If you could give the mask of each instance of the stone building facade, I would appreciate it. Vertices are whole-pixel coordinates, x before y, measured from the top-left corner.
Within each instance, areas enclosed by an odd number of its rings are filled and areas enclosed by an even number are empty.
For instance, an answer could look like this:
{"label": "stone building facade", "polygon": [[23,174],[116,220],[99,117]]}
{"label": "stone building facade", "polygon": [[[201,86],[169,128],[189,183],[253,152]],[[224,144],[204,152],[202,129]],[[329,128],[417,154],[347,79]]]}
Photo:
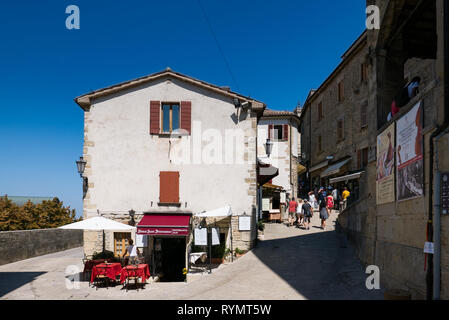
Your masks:
{"label": "stone building facade", "polygon": [[[257,122],[266,107],[263,103],[233,92],[228,87],[218,87],[167,69],[161,72],[86,94],[75,99],[85,112],[83,159],[87,162],[84,174],[88,187],[84,200],[84,219],[99,215],[139,227],[141,220],[148,215],[188,215],[192,217],[189,226],[190,230],[200,222],[194,215],[231,205],[233,216],[219,219],[220,231],[224,236],[226,247],[231,247],[246,250],[251,249],[257,236],[256,224],[257,200]],[[84,249],[86,256],[102,250],[103,236],[101,232],[86,232],[84,236]],[[121,243],[122,236],[114,232],[105,232],[105,249],[117,253],[117,243]],[[240,215],[252,217],[251,231],[239,231],[238,223]],[[151,258],[156,236],[148,236],[149,240],[144,250],[146,257]],[[193,241],[193,229],[185,238],[185,258],[187,266],[188,253]],[[136,239],[135,232],[125,237]],[[162,200],[167,197],[174,200]]]}
{"label": "stone building facade", "polygon": [[[401,200],[398,196],[398,181],[397,166],[400,149],[395,149],[394,197],[390,202],[378,204],[376,187],[378,172],[376,153],[369,151],[367,164],[360,182],[361,197],[352,203],[339,216],[339,225],[344,229],[355,246],[359,257],[366,265],[375,265],[379,267],[381,284],[385,289],[400,289],[408,291],[414,299],[449,298],[449,256],[448,237],[449,221],[447,215],[441,215],[439,182],[439,172],[448,172],[449,166],[448,138],[445,131],[447,124],[447,94],[443,88],[448,78],[444,71],[447,66],[447,53],[444,49],[447,38],[447,4],[443,1],[424,1],[375,0],[367,1],[367,5],[376,5],[380,10],[380,29],[366,30],[366,41],[369,69],[366,96],[368,103],[368,127],[369,133],[366,140],[370,149],[376,150],[377,144],[376,139],[393,126],[398,130],[400,122],[420,103],[422,107],[422,132],[419,137],[422,141],[423,149],[423,171],[421,175],[423,182],[423,195]],[[398,92],[416,76],[420,77],[419,93],[404,105],[400,109],[393,117],[389,117],[392,101],[398,100]],[[424,254],[424,242],[432,242],[435,247],[435,254]],[[393,139],[393,147],[398,142]]]}
{"label": "stone building facade", "polygon": [[377,130],[371,110],[368,105],[368,76],[371,71],[368,64],[368,56],[367,35],[365,31],[344,54],[341,62],[337,67],[318,89],[310,91],[301,114],[301,135],[303,155],[302,161],[308,168],[307,187],[310,191],[316,187],[332,185],[341,189],[343,185],[350,185],[352,190],[366,191],[361,189],[366,178],[365,170],[374,151],[371,146],[375,139],[372,134]]}

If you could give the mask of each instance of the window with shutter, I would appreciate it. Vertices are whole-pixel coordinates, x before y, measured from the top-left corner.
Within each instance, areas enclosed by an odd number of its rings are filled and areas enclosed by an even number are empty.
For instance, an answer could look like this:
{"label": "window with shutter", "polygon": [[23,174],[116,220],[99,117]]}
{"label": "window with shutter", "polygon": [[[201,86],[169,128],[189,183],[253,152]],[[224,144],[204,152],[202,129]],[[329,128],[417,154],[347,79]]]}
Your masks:
{"label": "window with shutter", "polygon": [[190,134],[191,134],[191,117],[192,105],[190,101],[182,101],[181,104],[181,128],[185,130]]}
{"label": "window with shutter", "polygon": [[366,63],[362,63],[361,66],[361,80],[362,82],[367,81],[368,77],[367,71],[368,73],[368,68]]}
{"label": "window with shutter", "polygon": [[361,158],[362,162],[362,168],[366,168],[368,164],[368,148],[364,148],[362,151],[362,156],[361,154],[362,160]]}
{"label": "window with shutter", "polygon": [[344,100],[344,85],[343,81],[342,81],[338,83],[338,101],[341,102]]}
{"label": "window with shutter", "polygon": [[342,119],[341,119],[337,121],[337,140],[340,141],[344,140],[344,123]]}
{"label": "window with shutter", "polygon": [[367,125],[367,102],[366,102],[362,104],[361,109],[361,128],[365,128]]}
{"label": "window with shutter", "polygon": [[321,101],[318,105],[318,121],[322,120],[324,118],[323,105]]}
{"label": "window with shutter", "polygon": [[165,204],[178,204],[180,199],[179,198],[179,176],[180,178],[179,172],[160,172],[160,203]]}
{"label": "window with shutter", "polygon": [[274,125],[271,125],[271,123],[268,127],[268,138],[271,140],[273,140],[273,135]]}
{"label": "window with shutter", "polygon": [[160,115],[160,110],[161,106],[160,105],[160,101],[151,101],[150,104],[150,134],[159,134],[160,132],[160,122],[161,124]]}
{"label": "window with shutter", "polygon": [[289,125],[283,125],[283,135],[282,140],[287,141],[288,141],[289,137]]}
{"label": "window with shutter", "polygon": [[361,157],[361,150],[358,150],[357,153],[357,168],[360,169],[362,165],[361,160],[362,160]]}

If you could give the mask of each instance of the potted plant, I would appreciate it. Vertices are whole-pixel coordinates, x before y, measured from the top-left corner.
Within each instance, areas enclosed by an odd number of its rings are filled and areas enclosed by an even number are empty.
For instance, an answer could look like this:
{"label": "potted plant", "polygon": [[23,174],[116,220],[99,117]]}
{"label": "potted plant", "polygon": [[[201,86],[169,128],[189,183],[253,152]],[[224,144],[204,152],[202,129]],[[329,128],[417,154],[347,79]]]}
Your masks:
{"label": "potted plant", "polygon": [[237,247],[235,250],[235,255],[236,257],[240,257],[244,255],[246,252],[242,250],[241,250]]}

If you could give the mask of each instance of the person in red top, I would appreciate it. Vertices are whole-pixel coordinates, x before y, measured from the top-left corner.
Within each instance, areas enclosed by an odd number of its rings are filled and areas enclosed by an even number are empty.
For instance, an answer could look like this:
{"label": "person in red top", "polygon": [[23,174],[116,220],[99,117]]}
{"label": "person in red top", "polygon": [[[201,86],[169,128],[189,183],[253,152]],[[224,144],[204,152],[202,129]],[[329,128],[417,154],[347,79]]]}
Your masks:
{"label": "person in red top", "polygon": [[289,203],[289,226],[293,226],[295,219],[296,210],[298,205],[294,198],[292,198],[292,199]]}

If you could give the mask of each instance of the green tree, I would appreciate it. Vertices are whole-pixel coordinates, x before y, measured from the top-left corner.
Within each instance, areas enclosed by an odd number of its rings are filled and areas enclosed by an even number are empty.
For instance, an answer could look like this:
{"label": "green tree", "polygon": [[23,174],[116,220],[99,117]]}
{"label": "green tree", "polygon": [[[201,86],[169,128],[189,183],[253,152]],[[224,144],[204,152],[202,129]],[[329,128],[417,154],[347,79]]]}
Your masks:
{"label": "green tree", "polygon": [[64,207],[62,202],[55,198],[50,201],[44,201],[41,203],[36,205],[30,202],[30,201],[22,206],[18,206],[15,204],[5,196],[0,198],[0,231],[28,230],[32,229],[55,228],[81,220],[75,218],[75,210],[70,209],[70,207]]}
{"label": "green tree", "polygon": [[0,197],[0,231],[8,231],[21,230],[24,228],[24,224],[22,220],[22,217],[19,211],[19,207],[10,200],[6,197]]}

